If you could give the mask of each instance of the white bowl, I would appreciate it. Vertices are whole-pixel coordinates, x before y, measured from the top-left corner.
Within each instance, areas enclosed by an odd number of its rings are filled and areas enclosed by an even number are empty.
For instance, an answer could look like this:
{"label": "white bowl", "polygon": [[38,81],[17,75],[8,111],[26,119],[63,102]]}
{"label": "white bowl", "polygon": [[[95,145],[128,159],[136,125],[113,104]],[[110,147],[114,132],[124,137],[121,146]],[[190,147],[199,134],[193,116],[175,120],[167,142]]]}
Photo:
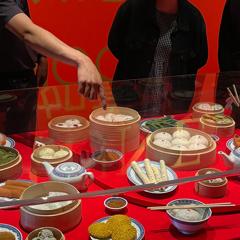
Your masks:
{"label": "white bowl", "polygon": [[[174,210],[168,210],[166,211],[170,218],[172,223],[181,233],[186,234],[193,234],[199,231],[204,228],[208,220],[211,216],[212,212],[210,208],[195,208],[196,211],[201,214],[201,219],[197,220],[188,220],[176,217],[176,216],[173,211]],[[203,204],[205,204],[197,200],[191,199],[177,199],[172,201],[167,204],[168,206],[175,205],[181,205],[194,204],[198,205]]]}
{"label": "white bowl", "polygon": [[[111,212],[112,213],[118,213],[123,212],[126,208],[128,204],[128,202],[125,198],[119,197],[110,197],[106,199],[105,198],[104,205],[106,207],[107,211]],[[111,201],[115,201],[113,200],[118,201],[120,201],[124,204],[120,207],[117,207],[109,206],[109,204]]]}

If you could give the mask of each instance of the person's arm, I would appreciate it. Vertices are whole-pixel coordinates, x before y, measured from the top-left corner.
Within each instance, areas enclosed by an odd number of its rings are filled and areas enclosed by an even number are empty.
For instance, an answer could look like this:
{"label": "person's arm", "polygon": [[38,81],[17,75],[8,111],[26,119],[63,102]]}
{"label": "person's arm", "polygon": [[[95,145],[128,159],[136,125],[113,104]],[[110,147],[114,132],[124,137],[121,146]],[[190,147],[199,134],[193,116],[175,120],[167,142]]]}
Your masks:
{"label": "person's arm", "polygon": [[68,64],[73,65],[77,67],[78,80],[79,86],[79,92],[85,96],[91,99],[96,99],[99,93],[103,106],[106,107],[106,102],[103,89],[101,77],[96,67],[93,63],[89,57],[79,51],[72,48],[60,40],[52,34],[44,29],[33,23],[29,17],[23,13],[19,13],[13,17],[7,22],[5,27],[10,31],[16,35],[25,42],[36,51],[43,55],[48,56]]}

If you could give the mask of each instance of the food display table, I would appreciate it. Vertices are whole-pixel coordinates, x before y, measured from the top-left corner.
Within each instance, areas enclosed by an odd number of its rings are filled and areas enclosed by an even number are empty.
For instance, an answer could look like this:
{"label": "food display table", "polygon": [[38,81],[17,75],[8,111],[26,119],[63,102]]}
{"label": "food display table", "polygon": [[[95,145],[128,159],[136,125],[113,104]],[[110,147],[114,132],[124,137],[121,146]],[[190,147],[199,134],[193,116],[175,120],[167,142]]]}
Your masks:
{"label": "food display table", "polygon": [[[125,214],[139,221],[145,228],[145,240],[178,239],[196,239],[219,240],[224,239],[235,240],[240,239],[240,208],[239,206],[240,202],[239,198],[240,194],[240,180],[236,178],[229,179],[227,194],[222,198],[216,199],[200,197],[194,190],[194,183],[190,183],[178,186],[176,190],[169,194],[156,195],[141,193],[127,193],[123,195],[128,199],[129,203]],[[224,209],[224,213],[216,211],[209,220],[207,226],[203,231],[191,236],[186,236],[180,233],[172,226],[169,218],[164,211],[149,211],[145,206],[164,205],[176,198],[194,198],[206,203],[217,202],[232,202],[237,204],[235,208]],[[145,159],[145,135],[141,134],[141,145],[137,151],[126,153],[123,158],[121,167],[108,171],[104,171],[90,167],[88,170],[94,173],[95,177],[95,182],[89,187],[88,191],[94,191],[103,189],[114,188],[133,185],[128,180],[126,173],[131,161],[137,161]],[[102,202],[109,196],[85,199],[82,200],[82,221],[77,227],[65,234],[66,240],[74,240],[78,239],[82,240],[89,239],[88,228],[90,224],[98,219],[108,215]],[[38,177],[32,174],[30,170],[30,157],[32,153],[32,149],[27,139],[34,139],[35,135],[48,136],[48,132],[44,131],[33,134],[20,134],[11,136],[16,142],[15,148],[19,151],[23,159],[23,171],[20,179],[29,179],[35,182],[40,182],[47,181],[49,178]],[[18,228],[22,233],[25,240],[27,234],[19,224],[20,212],[17,208],[12,210],[0,210],[0,223],[5,223],[10,224]],[[80,153],[83,151],[90,151],[88,140],[78,144],[67,144],[71,148],[75,155],[74,157],[75,161],[80,161]],[[222,159],[217,153],[216,158],[216,163],[212,167],[222,170],[227,169]],[[196,171],[175,171],[179,178],[196,175]],[[227,138],[222,138],[217,143],[217,151],[220,150],[226,151],[226,144]]]}

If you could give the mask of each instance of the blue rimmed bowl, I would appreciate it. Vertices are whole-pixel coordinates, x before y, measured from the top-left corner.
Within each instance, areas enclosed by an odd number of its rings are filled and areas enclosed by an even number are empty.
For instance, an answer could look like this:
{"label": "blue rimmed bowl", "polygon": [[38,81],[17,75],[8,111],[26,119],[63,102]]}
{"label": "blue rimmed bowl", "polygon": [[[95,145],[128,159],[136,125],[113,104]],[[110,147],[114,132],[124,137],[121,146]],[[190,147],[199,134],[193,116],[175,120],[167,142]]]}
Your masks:
{"label": "blue rimmed bowl", "polygon": [[16,240],[23,240],[22,234],[21,233],[17,228],[13,226],[8,224],[4,224],[0,223],[0,232],[9,232],[14,235],[15,239]]}
{"label": "blue rimmed bowl", "polygon": [[[107,211],[108,211],[115,214],[117,213],[121,213],[122,212],[127,208],[128,202],[125,198],[119,197],[110,197],[106,199],[105,198],[104,205],[105,207]],[[120,205],[121,203],[121,206],[115,206],[111,205],[115,202],[116,203],[117,201]]]}
{"label": "blue rimmed bowl", "polygon": [[[209,218],[211,217],[212,213],[211,209],[207,207],[206,208],[202,207],[204,208],[198,208],[192,209],[197,213],[193,215],[190,211],[186,212],[186,209],[175,209],[176,210],[171,209],[166,211],[171,220],[172,223],[181,233],[189,235],[189,234],[193,234],[203,229],[206,225]],[[197,200],[191,199],[177,199],[172,201],[167,204],[168,206],[181,205],[193,205],[191,204],[198,205],[203,205],[205,204]],[[181,211],[181,215],[179,211],[179,210]],[[198,216],[197,218],[194,216]],[[188,215],[191,214],[191,216]]]}

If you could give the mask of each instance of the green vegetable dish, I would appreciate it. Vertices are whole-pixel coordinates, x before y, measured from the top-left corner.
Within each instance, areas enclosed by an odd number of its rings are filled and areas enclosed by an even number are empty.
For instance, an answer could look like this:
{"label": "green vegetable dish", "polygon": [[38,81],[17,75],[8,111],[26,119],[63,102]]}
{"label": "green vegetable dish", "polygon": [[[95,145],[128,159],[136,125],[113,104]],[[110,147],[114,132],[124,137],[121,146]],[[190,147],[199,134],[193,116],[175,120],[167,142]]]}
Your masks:
{"label": "green vegetable dish", "polygon": [[17,153],[10,151],[0,148],[0,166],[2,166],[9,163],[15,159],[16,159],[17,155]]}
{"label": "green vegetable dish", "polygon": [[157,118],[149,120],[142,121],[140,126],[143,131],[148,132],[153,132],[159,129],[170,127],[182,127],[185,125],[180,121],[178,121],[169,116],[168,116],[161,118]]}

